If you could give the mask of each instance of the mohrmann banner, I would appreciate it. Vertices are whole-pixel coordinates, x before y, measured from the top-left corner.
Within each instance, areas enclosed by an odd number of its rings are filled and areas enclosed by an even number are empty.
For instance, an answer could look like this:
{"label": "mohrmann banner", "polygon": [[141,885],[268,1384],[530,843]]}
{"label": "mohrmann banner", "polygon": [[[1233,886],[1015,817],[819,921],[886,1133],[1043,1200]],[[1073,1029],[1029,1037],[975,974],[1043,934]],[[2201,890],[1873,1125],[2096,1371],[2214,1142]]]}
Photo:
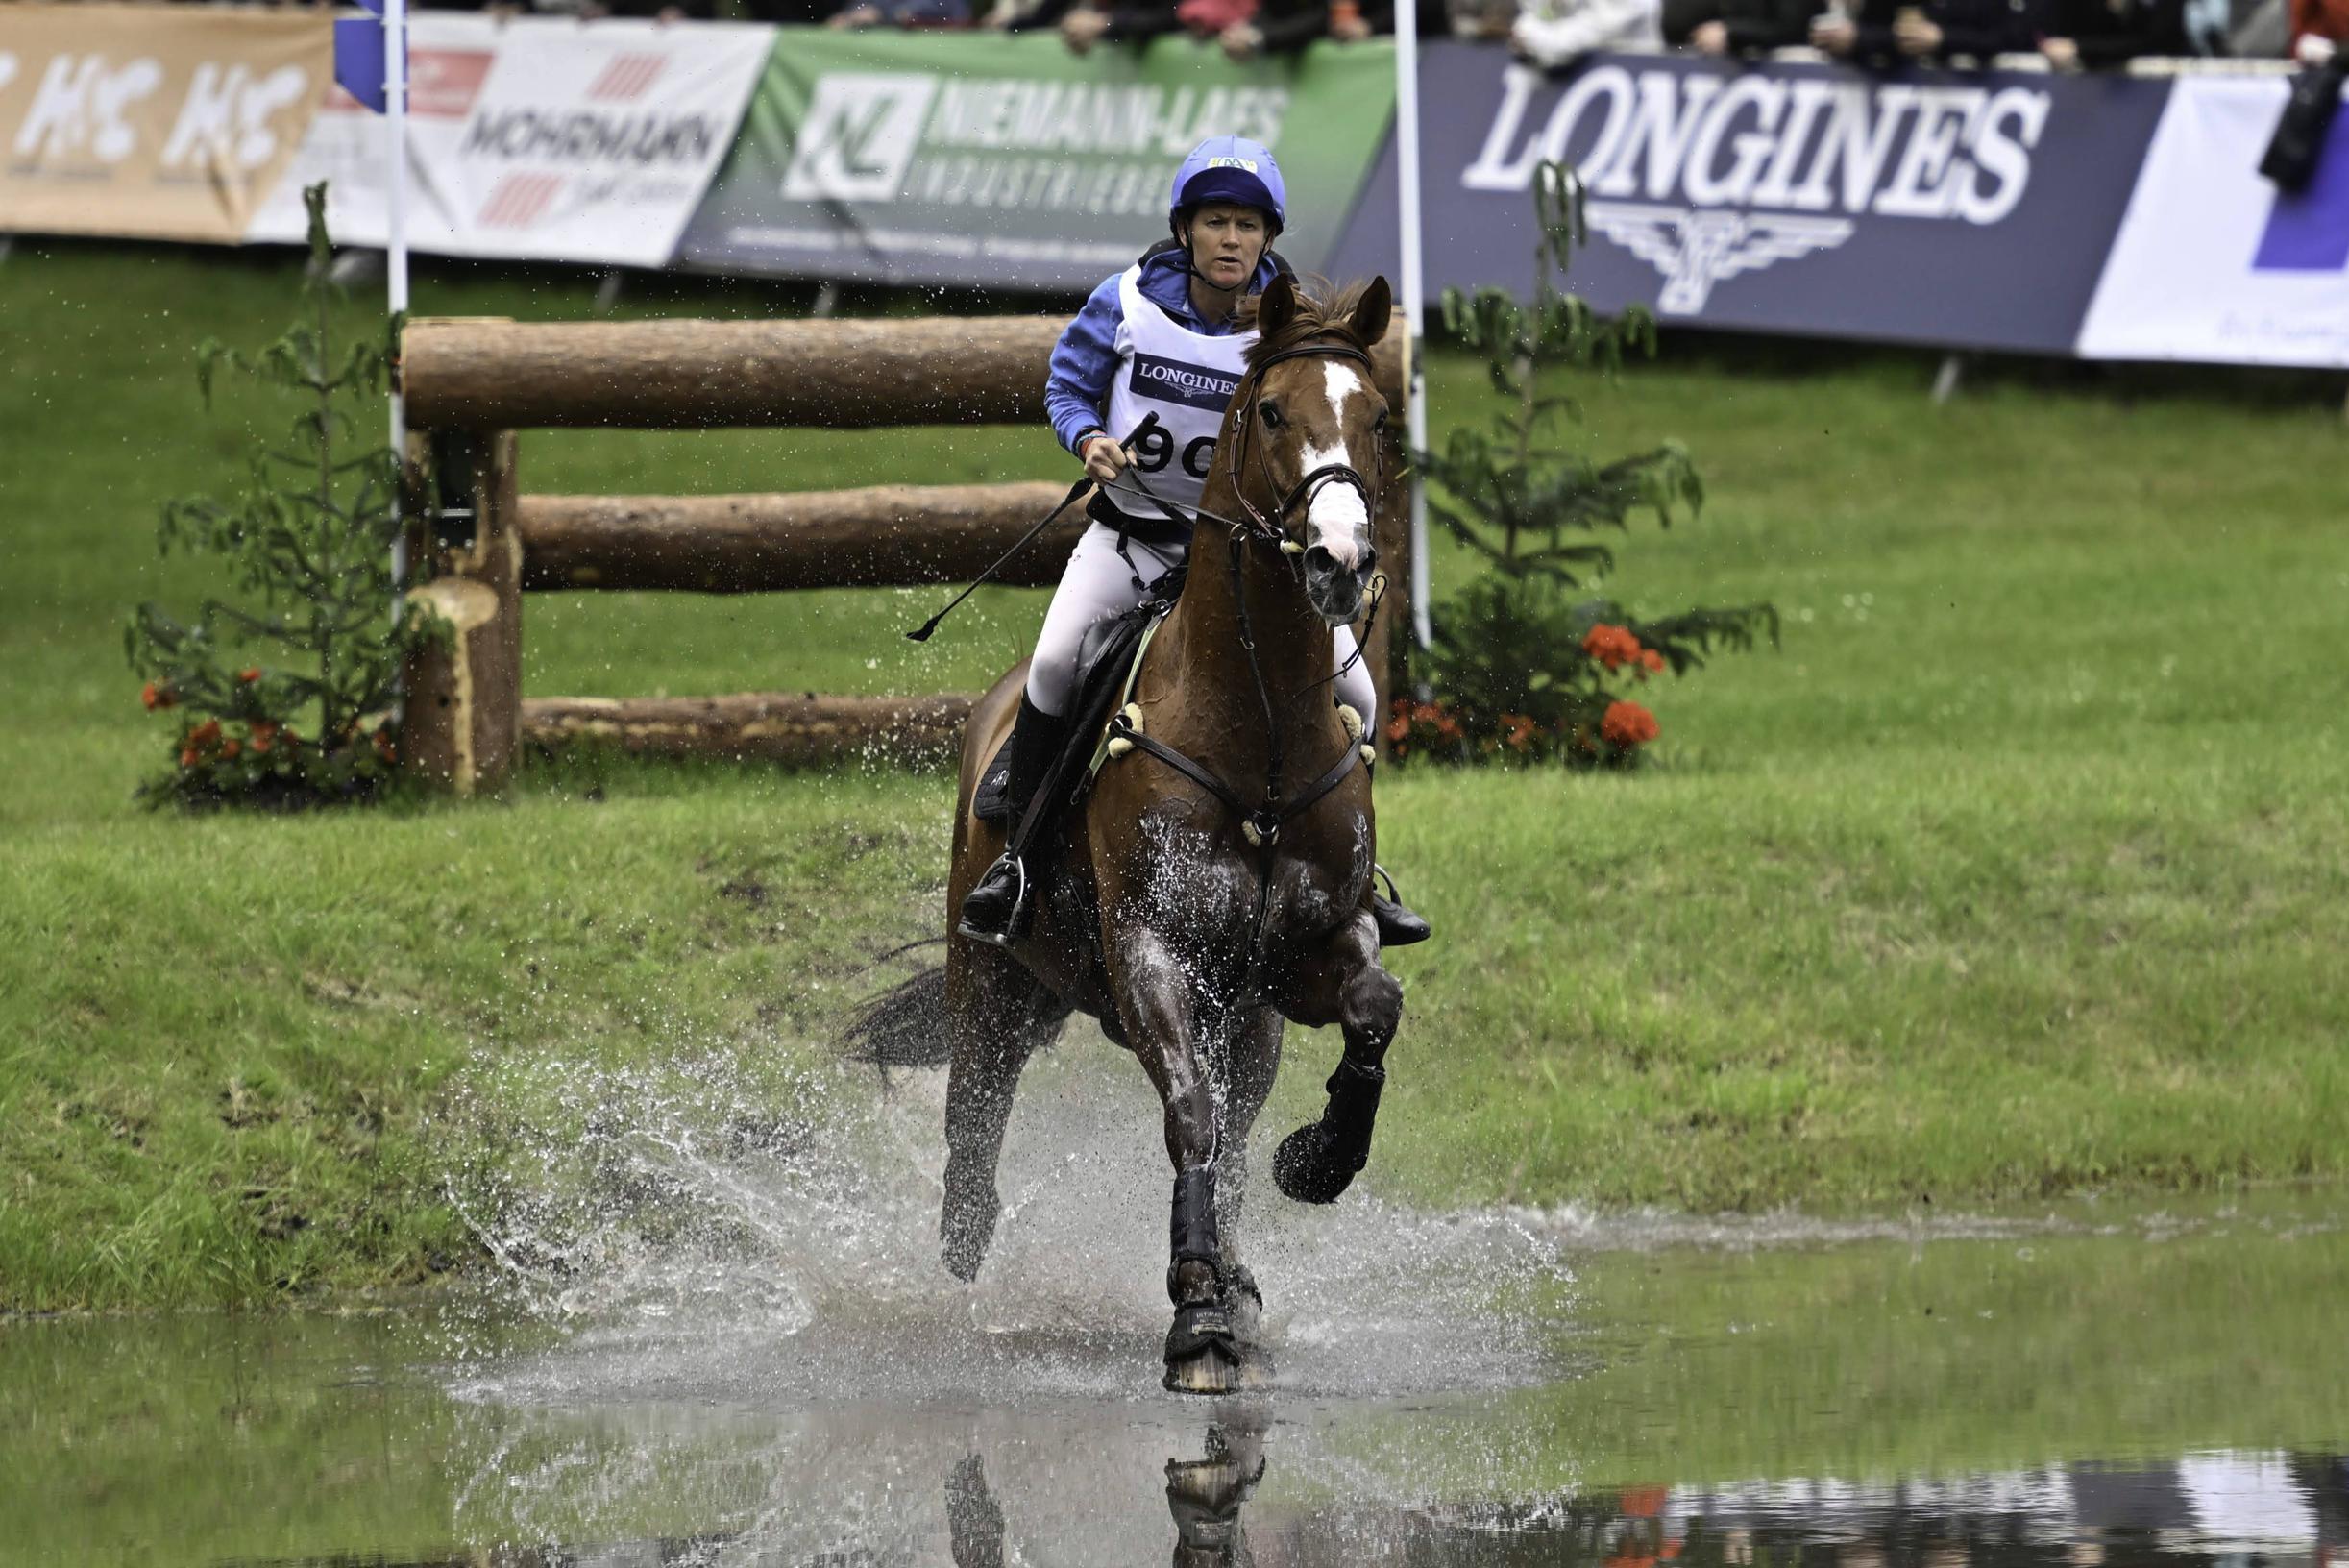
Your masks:
{"label": "mohrmann banner", "polygon": [[[1591,244],[1575,258],[1570,286],[1603,310],[1646,305],[1663,318],[1756,331],[2068,354],[2169,88],[2165,82],[2031,74],[1911,72],[1884,79],[1831,67],[1778,63],[1738,66],[1667,57],[1598,56],[1563,75],[1545,76],[1487,48],[1439,41],[1424,53],[1421,85],[1429,285],[1530,287],[1534,233],[1530,186],[1537,164],[1553,158],[1578,167],[1587,187]],[[1392,203],[1364,203],[1339,250],[1334,270],[1342,276],[1393,268],[1398,251]],[[1392,184],[1391,150],[1370,188]]]}
{"label": "mohrmann banner", "polygon": [[[594,21],[421,12],[410,20],[410,242],[418,251],[656,267],[669,263],[678,235],[731,145],[776,30],[748,24],[674,25],[609,18]],[[319,179],[330,181],[330,223],[340,241],[376,244],[384,240],[387,123],[337,89],[320,112],[287,178],[254,221],[247,238],[298,241],[304,230],[299,188]]]}
{"label": "mohrmann banner", "polygon": [[1265,142],[1281,160],[1291,204],[1281,250],[1300,266],[1322,264],[1386,135],[1394,94],[1391,44],[1316,45],[1299,58],[1233,65],[1213,48],[1182,37],[1075,56],[1054,37],[784,29],[734,154],[686,233],[677,259],[711,269],[892,282],[1087,288],[1164,234],[1165,195],[1181,158],[1208,135],[1236,134]]}
{"label": "mohrmann banner", "polygon": [[326,19],[316,12],[141,5],[0,4],[0,231],[89,233],[220,242],[235,240],[294,153],[331,73],[330,36]]}
{"label": "mohrmann banner", "polygon": [[2088,357],[2349,367],[2349,105],[2336,117],[2313,183],[2298,195],[2281,192],[2255,171],[2285,105],[2289,84],[2283,78],[2188,78],[2177,82],[2082,330],[2077,351]]}

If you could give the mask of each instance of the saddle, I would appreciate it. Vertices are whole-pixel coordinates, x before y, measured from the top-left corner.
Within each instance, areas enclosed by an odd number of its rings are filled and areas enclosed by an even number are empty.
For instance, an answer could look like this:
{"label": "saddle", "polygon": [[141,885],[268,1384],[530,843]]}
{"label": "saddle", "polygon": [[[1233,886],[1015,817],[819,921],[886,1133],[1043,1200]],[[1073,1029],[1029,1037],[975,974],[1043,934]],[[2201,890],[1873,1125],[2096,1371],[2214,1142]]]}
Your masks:
{"label": "saddle", "polygon": [[[1138,672],[1140,658],[1156,626],[1174,607],[1187,576],[1187,561],[1169,570],[1152,583],[1148,595],[1137,607],[1092,625],[1081,640],[1064,746],[1047,769],[1031,806],[1031,813],[1055,813],[1077,800],[1098,766],[1110,723],[1124,701]],[[1004,795],[1011,772],[1008,735],[985,771],[973,798],[973,815],[984,821],[999,821],[1008,815]],[[1049,822],[1049,814],[1038,825]]]}

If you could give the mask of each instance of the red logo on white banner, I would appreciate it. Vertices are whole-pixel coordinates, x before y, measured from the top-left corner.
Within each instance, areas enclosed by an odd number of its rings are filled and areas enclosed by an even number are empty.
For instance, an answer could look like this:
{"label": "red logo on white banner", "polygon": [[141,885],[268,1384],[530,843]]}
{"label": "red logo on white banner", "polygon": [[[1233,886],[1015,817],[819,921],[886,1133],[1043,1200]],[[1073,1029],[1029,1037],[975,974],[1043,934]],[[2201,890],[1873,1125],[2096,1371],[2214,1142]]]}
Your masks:
{"label": "red logo on white banner", "polygon": [[484,228],[526,229],[542,219],[561,188],[564,175],[517,173],[505,176],[493,190],[477,215],[477,222]]}
{"label": "red logo on white banner", "polygon": [[595,101],[625,101],[641,98],[654,84],[667,62],[666,57],[656,54],[621,54],[609,62],[588,88],[588,97]]}

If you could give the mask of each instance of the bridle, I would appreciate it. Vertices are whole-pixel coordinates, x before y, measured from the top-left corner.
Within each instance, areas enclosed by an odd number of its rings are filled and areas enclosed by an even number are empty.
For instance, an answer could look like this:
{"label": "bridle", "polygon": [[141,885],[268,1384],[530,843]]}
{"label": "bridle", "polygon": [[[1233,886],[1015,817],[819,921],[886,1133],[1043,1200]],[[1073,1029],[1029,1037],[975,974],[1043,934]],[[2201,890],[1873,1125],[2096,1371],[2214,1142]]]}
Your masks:
{"label": "bridle", "polygon": [[[1367,768],[1372,747],[1351,737],[1334,764],[1294,796],[1284,801],[1278,792],[1285,752],[1283,727],[1257,650],[1242,567],[1249,545],[1275,547],[1302,584],[1305,547],[1289,537],[1285,525],[1330,484],[1350,484],[1362,498],[1366,515],[1376,515],[1375,492],[1360,471],[1343,461],[1320,465],[1281,494],[1262,446],[1252,442],[1265,373],[1276,364],[1298,357],[1350,358],[1374,371],[1370,354],[1350,343],[1317,340],[1273,351],[1249,369],[1231,464],[1236,474],[1253,454],[1266,490],[1277,496],[1268,518],[1236,483],[1242,519],[1228,518],[1198,507],[1189,520],[1221,524],[1228,532],[1227,569],[1239,635],[1266,721],[1268,763],[1262,803],[1253,807],[1208,768],[1135,727],[1123,709],[1111,720],[1111,738],[1126,740],[1207,791],[1241,820],[1244,837],[1260,850],[1259,884],[1243,992],[1256,989],[1262,962],[1275,845],[1282,827],[1328,796],[1359,765]],[[1135,475],[1132,486],[1108,486],[1140,496],[1179,521],[1185,512],[1158,497]],[[1383,578],[1375,578],[1363,640],[1353,657],[1359,659],[1383,596]],[[1374,471],[1383,486],[1384,444],[1379,441]],[[1366,732],[1375,724],[1376,715],[1361,715]],[[1343,670],[1334,670],[1319,686],[1333,682]]]}

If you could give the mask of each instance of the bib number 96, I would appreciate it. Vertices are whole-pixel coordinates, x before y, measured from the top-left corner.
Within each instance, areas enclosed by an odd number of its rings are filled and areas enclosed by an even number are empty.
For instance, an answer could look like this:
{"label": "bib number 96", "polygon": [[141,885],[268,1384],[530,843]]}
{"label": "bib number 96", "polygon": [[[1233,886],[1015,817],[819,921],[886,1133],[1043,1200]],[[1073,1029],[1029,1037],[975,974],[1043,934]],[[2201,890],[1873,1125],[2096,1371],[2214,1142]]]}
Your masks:
{"label": "bib number 96", "polygon": [[[1133,449],[1134,463],[1144,473],[1158,473],[1165,470],[1175,455],[1175,437],[1162,426],[1155,425],[1141,432]],[[1205,480],[1211,464],[1217,437],[1209,435],[1195,438],[1182,449],[1181,459],[1183,469],[1194,478]]]}

